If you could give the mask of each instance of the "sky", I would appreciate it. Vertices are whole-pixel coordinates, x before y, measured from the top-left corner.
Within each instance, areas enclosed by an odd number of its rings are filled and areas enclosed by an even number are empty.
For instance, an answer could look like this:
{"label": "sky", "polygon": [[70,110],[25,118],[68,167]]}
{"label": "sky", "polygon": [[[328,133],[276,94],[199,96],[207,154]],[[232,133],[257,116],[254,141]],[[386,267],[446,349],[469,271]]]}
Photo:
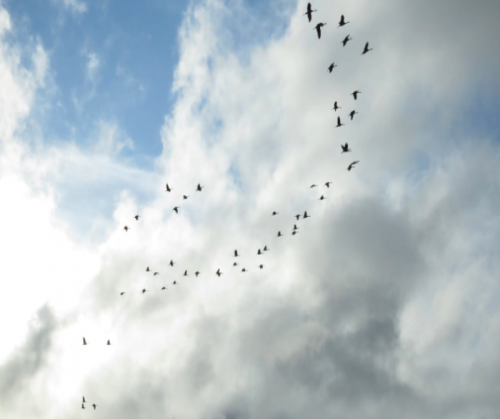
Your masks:
{"label": "sky", "polygon": [[[305,16],[307,1],[192,0],[176,1],[0,0],[0,251],[3,257],[0,266],[0,418],[74,419],[84,417],[170,419],[324,419],[422,419],[496,419],[500,410],[500,304],[500,216],[499,36],[500,3],[495,0],[419,0],[316,0],[311,23]],[[319,40],[314,25],[326,22]],[[350,23],[338,28],[341,14]],[[362,56],[366,41],[373,50]],[[349,34],[352,38],[344,48],[341,41]],[[352,152],[340,153],[346,141]],[[295,219],[306,211],[312,217]],[[337,128],[337,115],[345,125]],[[350,93],[361,91],[356,101]]]}

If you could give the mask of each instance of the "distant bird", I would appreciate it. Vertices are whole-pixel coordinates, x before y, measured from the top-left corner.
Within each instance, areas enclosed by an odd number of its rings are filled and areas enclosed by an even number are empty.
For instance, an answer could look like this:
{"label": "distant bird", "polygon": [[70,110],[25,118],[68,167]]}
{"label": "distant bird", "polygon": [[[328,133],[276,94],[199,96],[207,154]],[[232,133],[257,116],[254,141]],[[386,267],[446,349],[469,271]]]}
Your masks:
{"label": "distant bird", "polygon": [[153,276],[154,275],[155,276],[159,274],[159,272],[154,272]]}
{"label": "distant bird", "polygon": [[345,48],[345,44],[346,45],[348,41],[352,40],[352,37],[351,39],[349,34],[348,36],[346,36],[342,42],[342,43]]}
{"label": "distant bird", "polygon": [[178,212],[178,208],[180,208],[176,206],[176,207],[173,208],[173,212],[174,210],[177,214]]}
{"label": "distant bird", "polygon": [[334,68],[338,67],[333,61],[328,68],[330,74],[331,73],[332,73],[333,68]]}
{"label": "distant bird", "polygon": [[134,218],[137,220],[139,220],[140,216],[138,215],[137,214]]}
{"label": "distant bird", "polygon": [[234,257],[238,257],[238,253],[236,249],[234,252]]}
{"label": "distant bird", "polygon": [[306,213],[308,212],[306,211],[305,211],[303,217],[304,219],[308,218],[312,217]]}
{"label": "distant bird", "polygon": [[167,192],[171,192],[172,189],[169,187],[168,182],[166,185],[166,190]]}
{"label": "distant bird", "polygon": [[312,188],[313,188],[317,186],[316,184],[313,184],[309,187]]}
{"label": "distant bird", "polygon": [[143,289],[142,291],[143,295],[147,290],[145,289]]}
{"label": "distant bird", "polygon": [[176,285],[176,281],[175,282],[174,280],[173,285]]}
{"label": "distant bird", "polygon": [[293,230],[297,230],[298,228],[295,223],[294,226]]}
{"label": "distant bird", "polygon": [[202,186],[199,184],[198,183],[196,191],[202,191],[202,188],[205,186]]}
{"label": "distant bird", "polygon": [[341,153],[341,154],[347,152],[351,152],[351,149],[349,147],[347,141],[345,145],[341,145],[342,152]]}
{"label": "distant bird", "polygon": [[86,403],[85,398],[83,395],[83,403]]}
{"label": "distant bird", "polygon": [[146,272],[149,272],[150,270],[149,266],[148,268],[147,266]]}
{"label": "distant bird", "polygon": [[352,93],[350,94],[353,95],[355,100],[357,100],[357,95],[363,92],[357,90]]}
{"label": "distant bird", "polygon": [[245,268],[244,269],[243,267],[242,272],[247,272]]}
{"label": "distant bird", "polygon": [[221,272],[220,271],[220,267],[216,272],[216,273],[220,278],[220,275],[223,273]]}
{"label": "distant bird", "polygon": [[125,293],[126,292],[121,292],[120,295],[124,295]]}
{"label": "distant bird", "polygon": [[345,20],[344,15],[341,15],[341,18],[339,23],[339,27],[341,27],[351,22],[345,22]]}
{"label": "distant bird", "polygon": [[373,50],[374,49],[369,49],[369,43],[368,41],[365,45],[364,49],[362,53],[362,55],[366,54],[368,52]]}
{"label": "distant bird", "polygon": [[185,195],[183,195],[183,198],[184,200],[188,199],[189,196]]}
{"label": "distant bird", "polygon": [[187,271],[187,269],[184,273],[184,276],[188,276]]}
{"label": "distant bird", "polygon": [[292,235],[296,235],[298,232],[297,231],[293,231],[292,234]]}
{"label": "distant bird", "polygon": [[338,117],[337,120],[337,126],[335,127],[340,127],[345,125],[346,124],[342,124],[341,121],[340,117]]}
{"label": "distant bird", "polygon": [[235,262],[234,261],[233,266],[237,266],[238,264],[239,263]]}
{"label": "distant bird", "polygon": [[281,237],[282,236],[280,231],[278,231],[278,233],[277,237]]}
{"label": "distant bird", "polygon": [[334,102],[334,107],[331,109],[335,111],[337,110],[342,108],[337,105],[337,101]]}
{"label": "distant bird", "polygon": [[298,214],[294,216],[297,218],[295,219],[299,220],[301,215],[300,214]]}
{"label": "distant bird", "polygon": [[258,249],[258,251],[257,255],[261,255],[262,253],[261,254],[261,249]]}
{"label": "distant bird", "polygon": [[272,216],[278,215],[279,214],[275,211],[273,211]]}
{"label": "distant bird", "polygon": [[318,11],[316,10],[312,10],[311,3],[308,3],[307,8],[307,12],[303,15],[307,15],[308,17],[309,22],[311,22],[312,17],[312,13]]}
{"label": "distant bird", "polygon": [[322,38],[321,37],[321,27],[325,26],[327,24],[325,23],[319,23],[315,26],[316,32],[317,30],[318,39]]}
{"label": "distant bird", "polygon": [[129,228],[128,227],[128,226],[125,226],[124,229],[127,233]]}
{"label": "distant bird", "polygon": [[349,165],[347,170],[350,171],[351,171],[351,169],[355,167],[355,164],[359,163],[359,161],[355,161],[353,162]]}
{"label": "distant bird", "polygon": [[267,246],[268,245],[266,245],[263,250],[266,251],[268,251]]}
{"label": "distant bird", "polygon": [[92,405],[95,411],[96,408],[98,406],[95,404]]}
{"label": "distant bird", "polygon": [[259,267],[261,269],[263,269],[264,265],[262,264],[260,264]]}
{"label": "distant bird", "polygon": [[200,272],[198,271],[197,272],[196,270],[195,275],[197,278]]}
{"label": "distant bird", "polygon": [[110,340],[108,340],[107,343],[107,345],[111,345]]}
{"label": "distant bird", "polygon": [[83,345],[87,345],[86,339],[83,337]]}
{"label": "distant bird", "polygon": [[328,189],[329,187],[332,182],[328,181],[330,182],[326,182],[325,184],[327,187]]}
{"label": "distant bird", "polygon": [[325,200],[326,199],[322,194],[321,197],[320,196],[319,200]]}
{"label": "distant bird", "polygon": [[174,267],[172,266],[174,266],[174,262],[172,259],[170,262],[170,266]]}
{"label": "distant bird", "polygon": [[163,286],[161,290],[166,290],[166,289],[165,285],[164,288]]}
{"label": "distant bird", "polygon": [[354,115],[359,113],[354,110],[352,111],[351,111],[349,115],[350,115],[351,119],[352,121],[354,116]]}
{"label": "distant bird", "polygon": [[83,402],[82,404],[82,409],[85,409]]}

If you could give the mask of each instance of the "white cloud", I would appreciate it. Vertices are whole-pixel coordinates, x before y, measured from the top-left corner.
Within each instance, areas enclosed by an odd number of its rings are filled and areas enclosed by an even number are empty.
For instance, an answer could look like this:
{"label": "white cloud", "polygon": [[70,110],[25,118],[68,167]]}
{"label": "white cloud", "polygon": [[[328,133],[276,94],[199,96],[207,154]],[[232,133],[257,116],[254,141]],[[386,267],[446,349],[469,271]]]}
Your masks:
{"label": "white cloud", "polygon": [[87,61],[86,64],[86,69],[87,79],[91,80],[91,81],[95,80],[96,75],[100,67],[100,60],[96,53],[92,52],[90,52],[86,54]]}
{"label": "white cloud", "polygon": [[82,1],[76,0],[53,0],[74,14],[83,14],[87,12],[88,11],[88,7],[86,3]]}

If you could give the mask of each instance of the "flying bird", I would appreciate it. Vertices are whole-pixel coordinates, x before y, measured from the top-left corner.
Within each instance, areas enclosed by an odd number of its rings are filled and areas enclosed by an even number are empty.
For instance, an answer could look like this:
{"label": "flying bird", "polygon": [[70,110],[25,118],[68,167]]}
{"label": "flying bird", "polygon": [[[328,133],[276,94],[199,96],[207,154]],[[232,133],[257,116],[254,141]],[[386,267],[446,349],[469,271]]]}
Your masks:
{"label": "flying bird", "polygon": [[149,266],[148,268],[147,266],[146,272],[149,272],[150,270]]}
{"label": "flying bird", "polygon": [[306,213],[308,212],[306,211],[305,211],[303,217],[304,219],[308,218],[312,217]]}
{"label": "flying bird", "polygon": [[107,343],[107,345],[111,345],[110,340],[108,340]]}
{"label": "flying bird", "polygon": [[368,41],[365,45],[364,49],[362,53],[362,55],[366,54],[368,52],[373,50],[374,49],[369,49],[369,43]]}
{"label": "flying bird", "polygon": [[184,200],[188,199],[189,196],[185,195],[183,195],[183,198]]}
{"label": "flying bird", "polygon": [[260,267],[258,268],[263,269],[264,265],[262,264],[258,266]]}
{"label": "flying bird", "polygon": [[317,186],[316,184],[313,184],[309,187],[312,188],[313,188]]}
{"label": "flying bird", "polygon": [[234,257],[238,257],[238,253],[236,249],[234,252]]}
{"label": "flying bird", "polygon": [[292,234],[292,235],[296,235],[298,232],[297,231],[293,231]]}
{"label": "flying bird", "polygon": [[244,269],[243,267],[242,272],[247,272],[245,268]]}
{"label": "flying bird", "polygon": [[83,403],[87,402],[85,401],[85,397],[83,395]]}
{"label": "flying bird", "polygon": [[277,237],[281,237],[282,236],[280,231],[278,231],[278,233]]}
{"label": "flying bird", "polygon": [[359,161],[355,161],[353,162],[349,165],[347,170],[350,171],[351,171],[351,169],[355,167],[355,164],[359,163]]}
{"label": "flying bird", "polygon": [[272,216],[273,216],[280,214],[275,211],[273,211]]}
{"label": "flying bird", "polygon": [[159,274],[159,272],[154,272],[153,276],[154,275],[155,276]]}
{"label": "flying bird", "polygon": [[163,286],[161,290],[166,290],[166,289],[165,285],[164,288]]}
{"label": "flying bird", "polygon": [[316,32],[317,30],[318,39],[322,38],[321,37],[321,27],[326,25],[326,23],[319,23],[315,26]]}
{"label": "flying bird", "polygon": [[175,282],[174,280],[173,285],[176,285],[176,281]]}
{"label": "flying bird", "polygon": [[341,153],[341,154],[347,152],[351,152],[351,149],[349,147],[347,141],[345,145],[341,145],[342,152]]}
{"label": "flying bird", "polygon": [[176,206],[176,207],[173,208],[173,212],[174,210],[177,214],[178,212],[178,208],[180,208]]}
{"label": "flying bird", "polygon": [[83,337],[83,345],[87,345],[86,339]]}
{"label": "flying bird", "polygon": [[147,290],[145,289],[143,289],[142,291],[143,295]]}
{"label": "flying bird", "polygon": [[95,411],[96,408],[98,406],[95,404],[92,405]]}
{"label": "flying bird", "polygon": [[326,182],[325,184],[327,187],[328,189],[329,187],[332,182],[328,181],[330,182]]}
{"label": "flying bird", "polygon": [[349,115],[350,115],[351,119],[352,121],[354,116],[354,115],[359,113],[354,110],[352,111],[351,111]]}
{"label": "flying bird", "polygon": [[197,278],[200,272],[198,271],[197,272],[196,270],[195,275]]}
{"label": "flying bird", "polygon": [[312,17],[312,13],[318,11],[316,10],[312,10],[311,3],[308,3],[307,8],[307,12],[303,15],[307,15],[308,17],[309,22],[311,22]]}
{"label": "flying bird", "polygon": [[346,124],[342,124],[341,121],[340,117],[338,117],[337,120],[337,126],[335,127],[340,127],[345,125]]}
{"label": "flying bird", "polygon": [[220,275],[223,273],[221,272],[220,271],[220,267],[216,272],[216,273],[220,278]]}
{"label": "flying bird", "polygon": [[337,101],[334,102],[334,107],[331,109],[335,111],[337,110],[342,108],[337,105]]}
{"label": "flying bird", "polygon": [[128,227],[128,226],[125,226],[124,229],[127,233],[129,228]]}
{"label": "flying bird", "polygon": [[352,40],[352,37],[351,39],[349,34],[348,36],[346,36],[342,42],[342,43],[345,48],[345,44],[346,45],[348,41]]}
{"label": "flying bird", "polygon": [[353,95],[355,100],[357,100],[357,95],[361,93],[362,92],[357,90],[352,93],[350,94]]}
{"label": "flying bird", "polygon": [[234,261],[233,266],[237,266],[238,264],[239,263],[235,262]]}
{"label": "flying bird", "polygon": [[171,192],[172,189],[169,187],[168,182],[166,185],[166,190],[167,192]]}
{"label": "flying bird", "polygon": [[333,61],[328,68],[330,74],[331,73],[332,73],[333,68],[338,67]]}
{"label": "flying bird", "polygon": [[196,191],[202,191],[202,188],[204,188],[204,186],[202,186],[199,184],[198,183]]}
{"label": "flying bird", "polygon": [[138,215],[137,214],[134,218],[137,220],[139,220],[140,216]]}
{"label": "flying bird", "polygon": [[170,262],[170,266],[174,267],[172,266],[174,266],[174,262],[172,259]]}
{"label": "flying bird", "polygon": [[126,292],[121,292],[120,295],[124,295],[125,293]]}
{"label": "flying bird", "polygon": [[82,404],[82,409],[85,409],[83,402]]}
{"label": "flying bird", "polygon": [[184,276],[188,276],[187,271],[187,269],[184,273]]}
{"label": "flying bird", "polygon": [[268,245],[266,245],[263,250],[266,251],[268,251],[267,246]]}
{"label": "flying bird", "polygon": [[341,15],[341,18],[339,23],[339,27],[343,26],[351,22],[345,22],[345,20],[344,15]]}
{"label": "flying bird", "polygon": [[261,249],[258,249],[258,251],[257,255],[261,255],[262,253],[261,254]]}
{"label": "flying bird", "polygon": [[293,230],[297,230],[298,228],[295,223],[294,226]]}
{"label": "flying bird", "polygon": [[323,195],[318,199],[321,200],[325,200],[326,199]]}
{"label": "flying bird", "polygon": [[298,214],[294,216],[297,218],[295,219],[299,220],[301,215],[300,214]]}

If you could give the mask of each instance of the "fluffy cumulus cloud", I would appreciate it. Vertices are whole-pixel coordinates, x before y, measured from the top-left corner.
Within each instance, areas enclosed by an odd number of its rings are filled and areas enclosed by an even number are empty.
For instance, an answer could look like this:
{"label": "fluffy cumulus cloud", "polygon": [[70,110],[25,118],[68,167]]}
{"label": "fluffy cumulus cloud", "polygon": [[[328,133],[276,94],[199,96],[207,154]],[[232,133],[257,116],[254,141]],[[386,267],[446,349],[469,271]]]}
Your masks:
{"label": "fluffy cumulus cloud", "polygon": [[[307,2],[284,2],[286,14],[270,8],[284,29],[265,36],[259,31],[270,28],[269,20],[259,26],[244,3],[209,0],[192,4],[179,31],[180,55],[173,87],[175,103],[162,128],[163,151],[150,174],[135,171],[116,159],[122,149],[133,145],[115,124],[100,122],[95,148],[84,151],[71,144],[36,153],[13,139],[28,116],[36,89],[37,71],[28,76],[2,40],[0,68],[10,76],[2,79],[19,98],[16,114],[2,106],[0,118],[11,123],[3,138],[16,152],[3,149],[0,189],[13,198],[2,209],[4,254],[14,247],[15,256],[2,265],[11,279],[3,308],[12,341],[0,355],[0,399],[7,408],[6,418],[80,418],[82,396],[98,406],[96,415],[125,418],[388,418],[495,418],[500,410],[498,399],[500,322],[498,273],[499,146],[495,131],[475,132],[482,93],[499,91],[500,56],[493,55],[500,4],[486,0],[479,6],[463,1],[318,2],[312,24],[303,16]],[[91,241],[75,238],[67,217],[62,222],[57,211],[75,168],[82,175],[95,161],[100,170],[92,185],[97,189],[114,177],[129,178],[152,191],[145,200],[130,188],[124,188],[114,202],[112,220],[103,221],[104,237]],[[326,22],[321,40],[316,39],[313,23]],[[339,30],[336,23],[343,12],[351,23]],[[0,28],[10,28],[8,14],[2,9]],[[340,144],[348,142],[353,152],[341,155]],[[340,41],[349,33],[353,38],[344,49]],[[360,55],[367,40],[374,52]],[[345,169],[353,160],[361,161],[352,172]],[[326,69],[333,60],[339,65],[330,75]],[[335,129],[337,114],[346,125]],[[306,210],[312,218],[294,219]],[[348,113],[352,110],[359,112],[351,123]],[[349,93],[361,90],[357,102]],[[342,110],[330,110],[336,100]],[[167,181],[173,191],[163,192]],[[247,18],[254,23],[243,30]]]}
{"label": "fluffy cumulus cloud", "polygon": [[88,7],[86,3],[82,1],[76,0],[54,0],[54,1],[66,10],[74,14],[83,14],[87,12],[88,11]]}

